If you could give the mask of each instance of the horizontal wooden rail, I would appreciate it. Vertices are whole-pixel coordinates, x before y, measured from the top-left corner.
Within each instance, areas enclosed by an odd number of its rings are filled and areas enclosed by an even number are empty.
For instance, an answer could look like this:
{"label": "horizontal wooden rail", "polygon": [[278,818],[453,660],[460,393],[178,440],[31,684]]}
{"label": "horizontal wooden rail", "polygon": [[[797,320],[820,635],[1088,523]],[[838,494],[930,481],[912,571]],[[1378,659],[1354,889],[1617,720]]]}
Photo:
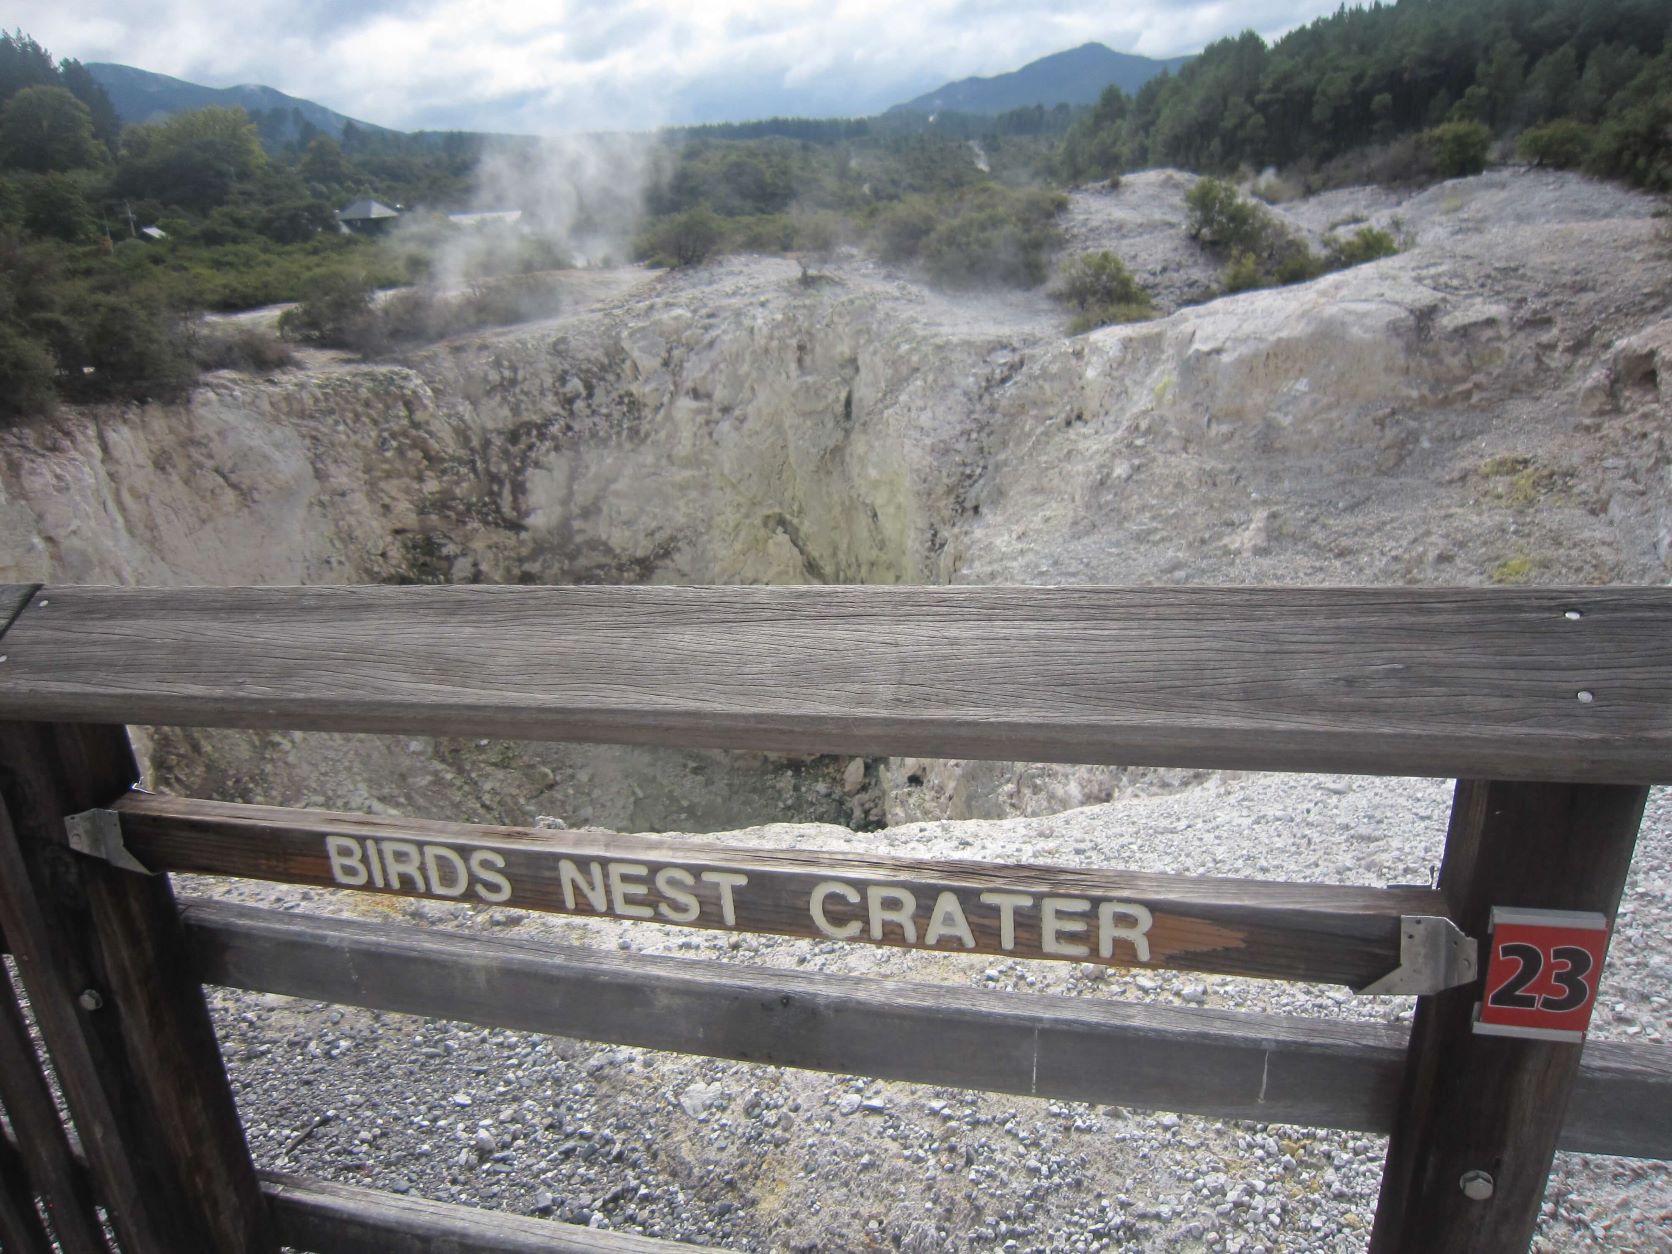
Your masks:
{"label": "horizontal wooden rail", "polygon": [[[1404,1062],[1405,1033],[1383,1026],[954,988],[585,949],[195,901],[183,911],[199,978],[208,983],[473,1023],[738,1060],[1025,1095],[1376,1132],[1390,1129]],[[1672,1049],[1589,1044],[1560,1142],[1564,1148],[1652,1157],[1672,1156]]]}
{"label": "horizontal wooden rail", "polygon": [[314,1254],[676,1254],[701,1248],[687,1243],[591,1229],[585,1227],[276,1173],[263,1173],[261,1183],[273,1223],[285,1245]]}
{"label": "horizontal wooden rail", "polygon": [[1672,589],[1012,588],[329,587],[159,590],[46,586],[34,591],[0,642],[0,717],[580,740],[779,750],[1630,783],[1672,782]]}
{"label": "horizontal wooden rail", "polygon": [[135,794],[116,805],[127,850],[150,870],[206,873],[718,929],[1111,965],[1134,965],[1365,986],[1401,966],[1401,917],[1444,914],[1444,898],[1427,888],[1379,889],[962,861],[924,861],[837,852],[761,849],[604,832],[562,832],[274,808]]}

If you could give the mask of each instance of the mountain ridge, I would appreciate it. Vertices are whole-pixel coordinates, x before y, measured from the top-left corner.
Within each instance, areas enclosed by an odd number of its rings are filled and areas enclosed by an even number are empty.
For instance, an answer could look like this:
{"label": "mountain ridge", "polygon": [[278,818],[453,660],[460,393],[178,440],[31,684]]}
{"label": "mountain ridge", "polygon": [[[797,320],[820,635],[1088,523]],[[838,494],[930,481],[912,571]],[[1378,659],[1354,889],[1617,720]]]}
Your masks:
{"label": "mountain ridge", "polygon": [[950,111],[991,114],[1037,105],[1049,108],[1057,104],[1082,105],[1094,104],[1105,88],[1113,84],[1131,94],[1162,72],[1175,72],[1194,57],[1185,56],[1161,60],[1115,51],[1098,42],[1089,42],[1078,47],[1042,57],[1010,72],[987,77],[976,76],[950,82],[932,91],[891,107],[888,113]]}
{"label": "mountain ridge", "polygon": [[[332,138],[339,138],[348,124],[368,132],[390,132],[388,128],[356,119],[309,100],[293,96],[266,85],[246,84],[217,88],[118,63],[88,61],[85,68],[106,91],[123,125],[151,122],[174,113],[209,107],[240,106],[253,115],[277,109],[286,111]],[[293,120],[290,129],[300,132],[303,128]],[[297,138],[292,133],[281,138]]]}

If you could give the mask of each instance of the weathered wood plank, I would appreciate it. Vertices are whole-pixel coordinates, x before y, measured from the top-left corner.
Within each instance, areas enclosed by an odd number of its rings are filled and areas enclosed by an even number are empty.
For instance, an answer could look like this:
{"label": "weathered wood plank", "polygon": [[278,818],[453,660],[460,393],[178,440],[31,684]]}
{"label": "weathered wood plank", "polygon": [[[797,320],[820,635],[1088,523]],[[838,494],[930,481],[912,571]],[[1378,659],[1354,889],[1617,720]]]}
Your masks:
{"label": "weathered wood plank", "polygon": [[0,1101],[25,1153],[20,1154],[32,1189],[43,1201],[63,1254],[103,1254],[106,1247],[84,1166],[76,1162],[9,977],[0,969]]}
{"label": "weathered wood plank", "polygon": [[[1526,1250],[1531,1241],[1566,1110],[1581,1067],[1581,1044],[1482,1035],[1472,1030],[1482,985],[1478,982],[1419,1000],[1371,1244],[1373,1254],[1505,1254]],[[1439,884],[1460,928],[1485,938],[1493,906],[1600,912],[1612,923],[1628,871],[1648,789],[1630,787],[1459,781]],[[1486,1172],[1493,1182],[1489,1198],[1466,1197],[1459,1183],[1466,1172]]]}
{"label": "weathered wood plank", "polygon": [[0,584],[0,637],[3,637],[6,631],[41,585],[37,584]]}
{"label": "weathered wood plank", "polygon": [[796,751],[1627,782],[1672,781],[1672,589],[901,588],[897,587],[699,588],[637,587],[526,588],[471,586],[156,590],[48,586],[7,633],[8,662],[0,667],[0,716],[670,744]]}
{"label": "weathered wood plank", "polygon": [[1587,1040],[1556,1147],[1563,1151],[1655,1159],[1672,1159],[1672,1046]]}
{"label": "weathered wood plank", "polygon": [[[1404,1063],[1405,1033],[1387,1026],[1160,1007],[845,977],[462,935],[417,927],[321,918],[194,900],[184,910],[198,976],[210,983],[502,1027],[739,1060],[1001,1092],[1379,1132],[1389,1130]],[[1672,1049],[1614,1045],[1591,1083],[1584,1071],[1563,1142],[1593,1152],[1672,1156]]]}
{"label": "weathered wood plank", "polygon": [[134,794],[117,804],[127,847],[146,867],[319,885],[718,929],[1110,965],[1134,965],[1364,986],[1400,966],[1400,917],[1444,913],[1443,897],[1429,889],[1381,889],[956,861],[936,862],[837,852],[761,849],[604,832],[559,832],[266,807]]}
{"label": "weathered wood plank", "polygon": [[53,1254],[53,1249],[36,1208],[30,1181],[21,1156],[9,1140],[0,1137],[0,1249],[7,1254]]}
{"label": "weathered wood plank", "polygon": [[125,872],[67,849],[64,815],[107,803],[130,788],[136,773],[126,734],[120,727],[0,723],[0,920],[92,1169],[94,1187],[127,1254],[174,1254],[180,1250],[276,1251],[200,987],[191,979],[178,912],[165,879]]}
{"label": "weathered wood plank", "polygon": [[311,1254],[669,1254],[701,1248],[686,1243],[606,1231],[310,1179],[279,1173],[262,1173],[262,1187],[282,1242]]}

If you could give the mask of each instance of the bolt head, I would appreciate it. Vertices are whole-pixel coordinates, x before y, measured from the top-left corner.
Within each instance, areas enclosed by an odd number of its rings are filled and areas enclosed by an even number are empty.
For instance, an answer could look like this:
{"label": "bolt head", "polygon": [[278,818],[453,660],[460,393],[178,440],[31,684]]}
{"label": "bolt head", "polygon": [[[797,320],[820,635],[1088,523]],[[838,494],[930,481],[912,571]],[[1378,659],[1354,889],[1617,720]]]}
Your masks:
{"label": "bolt head", "polygon": [[1461,1190],[1469,1200],[1482,1201],[1492,1198],[1495,1190],[1495,1182],[1489,1173],[1479,1170],[1470,1170],[1462,1175],[1459,1182]]}
{"label": "bolt head", "polygon": [[103,1003],[102,997],[96,990],[88,989],[79,994],[78,1002],[81,1007],[89,1012],[96,1011],[102,1007]]}

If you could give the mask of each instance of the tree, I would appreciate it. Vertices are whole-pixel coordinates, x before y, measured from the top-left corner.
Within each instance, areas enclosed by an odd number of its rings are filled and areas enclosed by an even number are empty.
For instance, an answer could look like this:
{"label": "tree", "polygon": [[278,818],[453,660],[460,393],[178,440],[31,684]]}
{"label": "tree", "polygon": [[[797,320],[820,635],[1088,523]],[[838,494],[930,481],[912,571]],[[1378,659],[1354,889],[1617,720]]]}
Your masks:
{"label": "tree", "polygon": [[59,64],[59,75],[62,85],[87,107],[92,118],[94,136],[113,155],[119,145],[121,122],[113,104],[104,88],[78,60],[66,59]]}
{"label": "tree", "polygon": [[224,203],[236,185],[258,173],[267,164],[257,131],[244,109],[215,107],[176,114],[158,124],[132,127],[125,133],[117,184],[122,193],[155,198],[202,213]]}
{"label": "tree", "polygon": [[306,152],[299,166],[299,173],[306,182],[329,192],[340,189],[351,181],[353,173],[338,143],[327,135],[317,135],[308,142]]}
{"label": "tree", "polygon": [[41,173],[84,168],[99,164],[103,152],[95,139],[91,111],[68,90],[57,86],[26,87],[11,97],[0,110],[0,165]]}
{"label": "tree", "polygon": [[51,57],[40,45],[20,31],[10,33],[0,32],[0,102],[9,99],[18,92],[29,87],[57,85],[59,79]]}
{"label": "tree", "polygon": [[27,181],[23,190],[23,222],[26,229],[35,235],[74,242],[90,239],[97,229],[97,223],[83,189],[73,177],[57,172],[41,175]]}
{"label": "tree", "polygon": [[22,417],[49,412],[54,401],[53,384],[55,365],[52,356],[42,344],[8,322],[0,320],[0,420],[12,421]]}

